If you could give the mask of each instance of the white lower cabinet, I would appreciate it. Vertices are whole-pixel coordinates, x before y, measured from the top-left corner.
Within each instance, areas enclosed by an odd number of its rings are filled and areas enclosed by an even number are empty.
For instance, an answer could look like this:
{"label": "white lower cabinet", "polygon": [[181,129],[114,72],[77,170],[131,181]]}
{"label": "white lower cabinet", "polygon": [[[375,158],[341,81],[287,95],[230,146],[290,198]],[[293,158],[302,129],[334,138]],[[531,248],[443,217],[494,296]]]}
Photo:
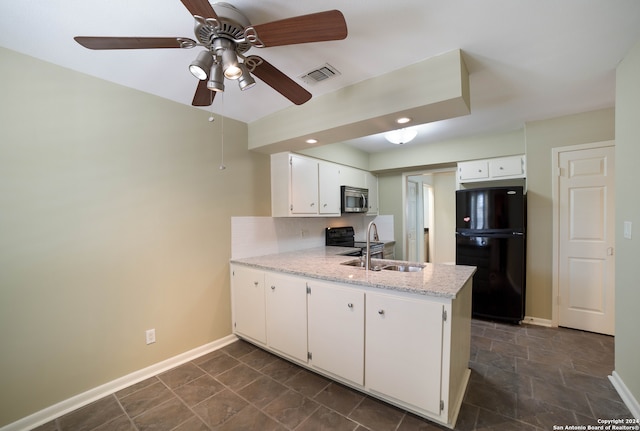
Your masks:
{"label": "white lower cabinet", "polygon": [[265,275],[264,271],[254,269],[240,266],[232,266],[231,271],[232,301],[232,308],[233,328],[234,332],[262,344],[266,344],[266,315],[265,300],[264,279]]}
{"label": "white lower cabinet", "polygon": [[362,290],[345,287],[332,283],[316,281],[309,281],[310,292],[308,296],[308,325],[310,362],[313,367],[362,386],[364,382],[364,324],[365,294]]}
{"label": "white lower cabinet", "polygon": [[365,382],[368,389],[423,409],[439,417],[441,410],[441,387],[444,304],[427,300],[393,296],[368,292],[366,298],[366,352]]}
{"label": "white lower cabinet", "polygon": [[307,302],[306,283],[299,277],[290,276],[276,273],[265,272],[266,320],[267,345],[285,355],[306,362],[307,358]]}
{"label": "white lower cabinet", "polygon": [[231,264],[233,330],[236,335],[284,357],[300,365],[417,414],[452,427],[455,423],[470,374],[468,367],[470,348],[471,278],[453,299],[323,281],[271,271],[263,271],[243,265]]}

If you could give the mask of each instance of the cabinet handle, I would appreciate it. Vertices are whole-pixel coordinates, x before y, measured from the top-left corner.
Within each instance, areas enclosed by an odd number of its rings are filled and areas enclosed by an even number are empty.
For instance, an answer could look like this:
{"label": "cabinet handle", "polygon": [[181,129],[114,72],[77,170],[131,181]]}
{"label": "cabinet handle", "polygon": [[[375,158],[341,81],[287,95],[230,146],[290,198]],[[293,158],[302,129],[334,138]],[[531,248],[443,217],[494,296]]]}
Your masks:
{"label": "cabinet handle", "polygon": [[311,203],[310,206],[313,207],[315,206],[315,203]]}
{"label": "cabinet handle", "polygon": [[325,207],[326,209],[327,205],[326,203],[322,205],[324,206],[322,207]]}
{"label": "cabinet handle", "polygon": [[352,309],[353,308],[353,304],[351,303],[349,303],[347,304],[348,308]]}
{"label": "cabinet handle", "polygon": [[275,290],[276,286],[274,285],[272,285],[271,288],[273,290]]}
{"label": "cabinet handle", "polygon": [[503,170],[505,169],[501,166],[500,165],[499,170]]}
{"label": "cabinet handle", "polygon": [[254,281],[254,285],[257,287],[259,283],[258,281]]}
{"label": "cabinet handle", "polygon": [[379,309],[378,312],[379,315],[384,315],[384,313],[385,313],[383,309]]}

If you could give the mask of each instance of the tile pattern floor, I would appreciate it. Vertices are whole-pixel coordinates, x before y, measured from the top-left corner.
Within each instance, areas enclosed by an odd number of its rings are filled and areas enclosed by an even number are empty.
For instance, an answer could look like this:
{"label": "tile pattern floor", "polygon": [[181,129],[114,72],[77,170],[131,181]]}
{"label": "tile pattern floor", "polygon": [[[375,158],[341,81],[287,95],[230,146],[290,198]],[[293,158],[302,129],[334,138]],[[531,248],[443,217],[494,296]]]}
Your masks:
{"label": "tile pattern floor", "polygon": [[[316,431],[320,430],[381,431],[436,430],[447,429],[336,383],[292,364],[242,341],[230,345],[106,397],[37,428],[36,431],[146,431],[277,430]],[[554,425],[594,425],[598,418],[632,418],[607,378],[613,369],[614,342],[613,337],[560,328],[545,328],[527,325],[515,326],[474,320],[472,324],[471,377],[455,430],[552,430]]]}

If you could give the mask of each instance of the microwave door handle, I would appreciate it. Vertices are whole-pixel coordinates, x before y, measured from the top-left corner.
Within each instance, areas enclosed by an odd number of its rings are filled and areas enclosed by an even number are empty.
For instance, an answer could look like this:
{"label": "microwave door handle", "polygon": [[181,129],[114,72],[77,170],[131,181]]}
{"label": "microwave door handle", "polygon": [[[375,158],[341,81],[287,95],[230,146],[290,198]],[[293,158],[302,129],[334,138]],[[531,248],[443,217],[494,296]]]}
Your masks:
{"label": "microwave door handle", "polygon": [[367,198],[364,193],[363,195],[362,193],[362,204],[361,208],[364,209],[366,209],[368,205],[367,202]]}

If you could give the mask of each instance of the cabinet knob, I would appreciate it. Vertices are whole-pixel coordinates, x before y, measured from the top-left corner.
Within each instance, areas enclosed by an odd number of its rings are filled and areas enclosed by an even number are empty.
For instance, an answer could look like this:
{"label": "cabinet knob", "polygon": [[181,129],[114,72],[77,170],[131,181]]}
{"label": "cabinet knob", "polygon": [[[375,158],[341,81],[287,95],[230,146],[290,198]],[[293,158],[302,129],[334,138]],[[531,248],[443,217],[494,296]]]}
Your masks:
{"label": "cabinet knob", "polygon": [[503,166],[501,166],[500,165],[499,170],[504,170]]}
{"label": "cabinet knob", "polygon": [[325,207],[326,209],[327,205],[326,203],[322,205],[324,206],[322,207]]}
{"label": "cabinet knob", "polygon": [[315,203],[311,203],[310,206],[313,207],[315,206]]}
{"label": "cabinet knob", "polygon": [[351,303],[349,303],[347,304],[348,308],[352,309],[353,308],[353,304]]}
{"label": "cabinet knob", "polygon": [[257,287],[259,283],[258,281],[254,281],[254,285]]}
{"label": "cabinet knob", "polygon": [[379,315],[384,315],[384,313],[385,313],[383,309],[379,309],[378,312]]}
{"label": "cabinet knob", "polygon": [[275,290],[276,286],[274,285],[272,285],[271,288],[273,290]]}

